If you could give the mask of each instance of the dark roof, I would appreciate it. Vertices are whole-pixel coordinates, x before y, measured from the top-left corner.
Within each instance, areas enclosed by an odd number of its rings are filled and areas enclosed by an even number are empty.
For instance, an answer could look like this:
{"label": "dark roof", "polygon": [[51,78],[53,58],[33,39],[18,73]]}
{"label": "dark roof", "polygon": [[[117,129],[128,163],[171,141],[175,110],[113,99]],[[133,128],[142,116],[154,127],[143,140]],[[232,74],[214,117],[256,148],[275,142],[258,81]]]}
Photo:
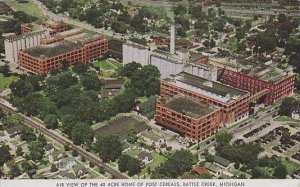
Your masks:
{"label": "dark roof", "polygon": [[185,72],[182,72],[176,75],[175,76],[176,80],[180,81],[187,84],[197,87],[222,96],[227,96],[225,95],[230,94],[231,98],[233,96],[239,96],[243,95],[248,92],[237,89],[227,85],[212,81],[211,80],[210,82],[212,86],[208,86],[204,84],[210,81],[208,81],[208,80],[201,77],[196,76]]}
{"label": "dark roof", "polygon": [[51,150],[53,147],[51,144],[47,144],[44,146],[44,150],[47,151]]}
{"label": "dark roof", "polygon": [[187,116],[194,118],[200,118],[208,114],[213,112],[216,108],[211,105],[208,103],[200,100],[185,96],[181,95],[177,95],[167,100],[165,104],[166,107],[172,110]]}
{"label": "dark roof", "polygon": [[142,45],[146,46],[147,44],[147,40],[143,39],[135,38],[130,38],[129,40],[132,42]]}
{"label": "dark roof", "polygon": [[67,53],[79,48],[80,47],[76,44],[71,42],[65,41],[61,42],[58,42],[54,45],[42,45],[30,48],[24,50],[24,52],[29,54],[32,56],[37,57],[41,57],[43,56],[48,57],[52,57],[57,56],[62,54]]}
{"label": "dark roof", "polygon": [[228,167],[232,162],[222,157],[216,156],[214,156],[214,162],[219,164],[225,167]]}
{"label": "dark roof", "polygon": [[124,79],[108,79],[110,80],[106,80],[105,79],[103,88],[106,89],[120,89],[123,85],[125,81]]}
{"label": "dark roof", "polygon": [[192,172],[197,174],[200,175],[205,174],[203,173],[208,173],[208,169],[205,167],[201,167],[199,166],[194,168],[193,167]]}
{"label": "dark roof", "polygon": [[143,151],[141,152],[137,155],[138,159],[143,160],[144,160],[147,156],[149,160],[152,160],[153,158],[151,154],[152,153],[145,152],[147,151]]}
{"label": "dark roof", "polygon": [[15,125],[11,127],[6,128],[5,130],[8,134],[12,134],[20,132],[23,128],[24,126],[21,124],[17,125]]}

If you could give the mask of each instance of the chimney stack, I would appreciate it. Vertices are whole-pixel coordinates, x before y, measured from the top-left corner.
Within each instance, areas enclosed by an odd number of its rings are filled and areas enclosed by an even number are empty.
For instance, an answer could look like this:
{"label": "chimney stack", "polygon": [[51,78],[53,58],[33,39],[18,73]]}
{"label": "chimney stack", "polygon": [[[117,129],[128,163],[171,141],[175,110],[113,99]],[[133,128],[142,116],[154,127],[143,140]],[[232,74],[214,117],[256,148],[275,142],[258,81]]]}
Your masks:
{"label": "chimney stack", "polygon": [[175,23],[173,22],[171,23],[170,32],[170,52],[171,54],[175,54]]}

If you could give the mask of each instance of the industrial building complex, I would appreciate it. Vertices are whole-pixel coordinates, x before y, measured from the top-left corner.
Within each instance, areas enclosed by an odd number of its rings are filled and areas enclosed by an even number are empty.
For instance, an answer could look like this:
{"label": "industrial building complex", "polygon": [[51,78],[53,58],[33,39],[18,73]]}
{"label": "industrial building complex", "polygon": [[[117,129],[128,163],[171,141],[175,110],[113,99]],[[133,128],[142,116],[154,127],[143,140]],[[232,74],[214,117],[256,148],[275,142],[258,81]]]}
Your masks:
{"label": "industrial building complex", "polygon": [[62,23],[58,23],[51,21],[46,21],[39,25],[35,23],[21,25],[21,29],[22,35],[18,36],[13,35],[6,37],[5,42],[6,59],[12,63],[18,63],[21,68],[34,74],[45,75],[54,69],[58,69],[66,65],[71,65],[79,62],[85,64],[91,61],[101,58],[105,54],[108,49],[108,42],[103,36],[96,33],[87,32],[83,29],[77,28],[70,29],[69,25]]}
{"label": "industrial building complex", "polygon": [[153,42],[149,44],[136,43],[131,41],[123,44],[123,63],[126,64],[134,61],[144,65],[153,65],[157,67],[161,73],[160,96],[156,104],[156,110],[155,119],[158,124],[173,130],[185,136],[198,141],[203,139],[213,134],[222,128],[248,118],[249,114],[258,109],[258,106],[268,106],[290,94],[293,93],[295,81],[295,75],[290,67],[278,68],[277,64],[272,61],[266,62],[252,62],[248,60],[210,57],[200,54],[194,53],[186,49],[175,49],[175,33],[173,24],[170,29],[171,33],[170,39],[165,41],[169,42],[169,51],[158,49],[159,44],[166,45],[166,42],[160,42],[157,39]]}

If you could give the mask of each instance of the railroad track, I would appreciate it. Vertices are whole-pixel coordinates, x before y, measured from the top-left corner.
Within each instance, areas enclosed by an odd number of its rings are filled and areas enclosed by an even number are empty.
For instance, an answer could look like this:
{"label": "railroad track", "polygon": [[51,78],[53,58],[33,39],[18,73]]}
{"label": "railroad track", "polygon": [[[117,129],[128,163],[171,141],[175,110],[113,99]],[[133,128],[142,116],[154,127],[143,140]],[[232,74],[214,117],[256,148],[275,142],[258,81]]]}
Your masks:
{"label": "railroad track", "polygon": [[106,171],[116,178],[119,179],[128,179],[129,177],[121,173],[112,167],[106,164],[99,158],[95,155],[85,150],[79,146],[77,146],[70,140],[58,134],[57,134],[53,131],[48,129],[43,125],[39,122],[18,112],[14,110],[10,107],[1,102],[0,103],[0,108],[7,112],[12,113],[19,114],[17,115],[21,116],[25,124],[28,126],[36,129],[45,135],[53,139],[59,143],[63,145],[69,146],[72,149],[77,151],[79,155],[80,155],[95,165],[99,167],[103,167],[105,171]]}

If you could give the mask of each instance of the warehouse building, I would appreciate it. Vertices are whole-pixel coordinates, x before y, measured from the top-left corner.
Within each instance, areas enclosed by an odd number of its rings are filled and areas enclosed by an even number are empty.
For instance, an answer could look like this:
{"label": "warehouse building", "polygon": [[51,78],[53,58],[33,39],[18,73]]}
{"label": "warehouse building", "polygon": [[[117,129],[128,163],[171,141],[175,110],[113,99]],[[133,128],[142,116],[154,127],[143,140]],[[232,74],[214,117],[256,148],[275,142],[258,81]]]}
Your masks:
{"label": "warehouse building", "polygon": [[221,121],[221,110],[205,101],[201,100],[195,98],[182,95],[176,95],[171,97],[162,97],[158,99],[156,106],[156,110],[155,119],[157,123],[174,131],[186,137],[188,137],[194,140],[201,140],[206,138],[216,133],[220,129]]}

